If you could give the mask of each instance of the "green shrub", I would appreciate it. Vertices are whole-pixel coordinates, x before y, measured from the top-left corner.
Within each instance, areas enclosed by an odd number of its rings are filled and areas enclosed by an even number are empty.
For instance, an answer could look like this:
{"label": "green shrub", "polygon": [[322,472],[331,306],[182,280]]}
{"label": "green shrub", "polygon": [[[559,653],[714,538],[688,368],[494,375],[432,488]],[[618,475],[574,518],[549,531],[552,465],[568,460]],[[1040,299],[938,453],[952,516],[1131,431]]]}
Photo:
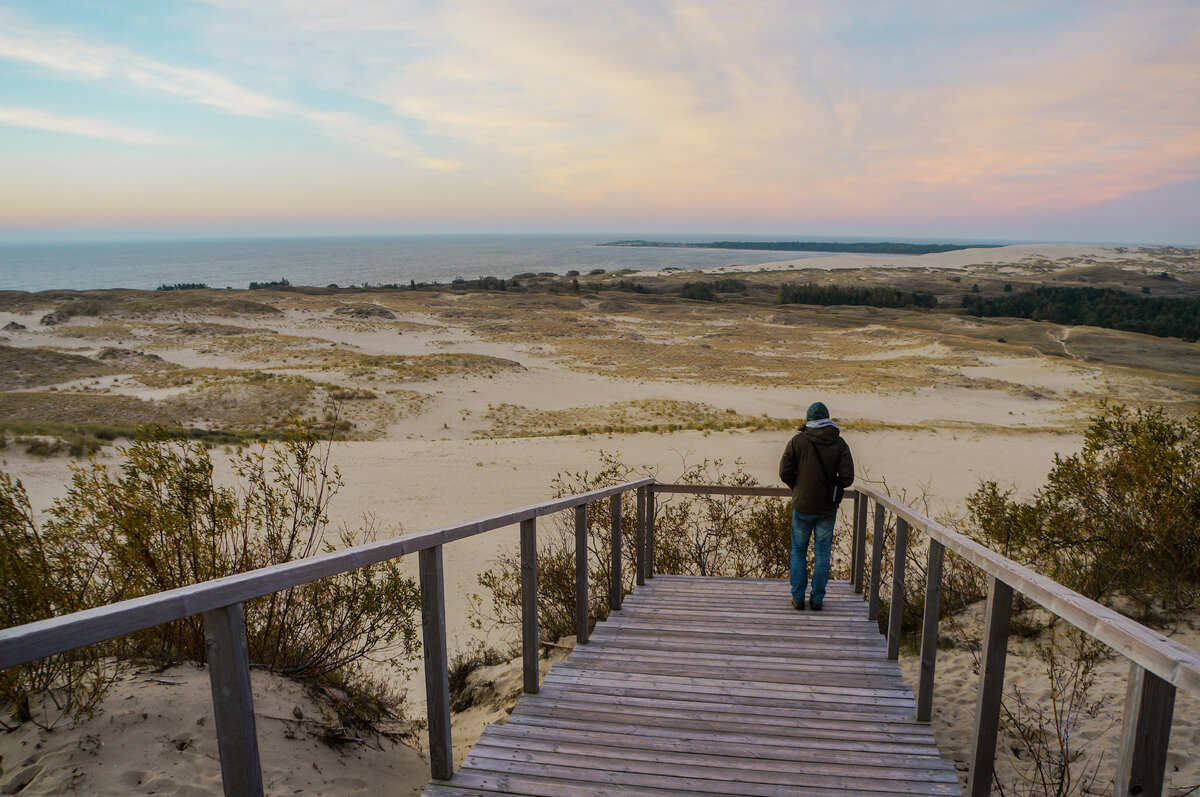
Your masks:
{"label": "green shrub", "polygon": [[[112,598],[111,586],[91,578],[88,559],[77,555],[73,535],[59,526],[42,527],[36,522],[23,483],[0,470],[0,584],[0,624],[7,628],[105,603]],[[0,671],[0,699],[10,707],[15,722],[33,721],[42,728],[51,728],[65,720],[93,715],[116,671],[105,663],[108,645],[96,645]],[[0,719],[0,727],[12,727]]]}
{"label": "green shrub", "polygon": [[681,298],[705,301],[719,301],[712,283],[706,282],[685,282],[680,291]]}
{"label": "green shrub", "polygon": [[[283,443],[257,446],[233,459],[236,487],[217,486],[208,452],[202,443],[172,440],[163,429],[151,429],[121,452],[123,463],[113,471],[93,461],[75,468],[67,494],[54,502],[40,528],[30,519],[22,522],[23,492],[6,476],[0,487],[7,511],[0,543],[0,570],[13,571],[29,567],[31,540],[44,539],[67,548],[69,554],[41,556],[34,572],[51,597],[38,601],[36,592],[21,592],[4,605],[3,625],[7,626],[308,557],[378,538],[373,525],[330,533],[327,507],[342,484],[337,470],[328,465],[329,448],[303,427],[294,426]],[[244,606],[250,661],[265,669],[318,684],[333,684],[352,703],[400,705],[361,668],[366,658],[387,650],[401,668],[416,650],[417,586],[392,562],[386,562],[248,601]],[[190,617],[116,640],[105,648],[122,661],[146,661],[158,665],[206,659],[202,618]],[[61,688],[56,680],[36,679],[40,661],[4,681],[2,698],[15,706],[31,703],[39,692]],[[75,586],[79,569],[87,573],[86,591]],[[61,717],[79,716],[67,699]],[[52,598],[60,593],[72,596],[69,602]]]}
{"label": "green shrub", "polygon": [[1200,593],[1200,412],[1180,421],[1170,418],[1161,408],[1131,411],[1120,405],[1103,404],[1086,431],[1083,450],[1075,456],[1057,458],[1044,486],[1029,503],[1016,501],[994,482],[984,482],[967,502],[973,523],[993,547],[1089,597],[1110,603],[1120,595],[1134,600],[1143,619],[1151,619],[1157,607],[1173,611],[1194,605]]}

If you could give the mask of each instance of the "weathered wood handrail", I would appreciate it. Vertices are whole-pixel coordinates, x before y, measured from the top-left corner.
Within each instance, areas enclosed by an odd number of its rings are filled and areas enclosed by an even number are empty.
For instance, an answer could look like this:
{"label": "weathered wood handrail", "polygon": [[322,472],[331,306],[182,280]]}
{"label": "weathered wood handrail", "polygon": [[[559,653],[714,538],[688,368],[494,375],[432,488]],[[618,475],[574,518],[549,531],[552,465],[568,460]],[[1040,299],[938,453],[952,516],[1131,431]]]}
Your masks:
{"label": "weathered wood handrail", "polygon": [[942,544],[946,550],[963,558],[1004,583],[1150,672],[1193,695],[1200,697],[1200,653],[1142,625],[1131,619],[985,547],[979,543],[951,530],[871,487],[855,486],[855,490],[861,492],[916,529]]}
{"label": "weathered wood handrail", "polygon": [[392,559],[606,498],[626,491],[653,484],[653,479],[648,478],[445,526],[242,573],[32,623],[0,630],[0,670],[13,666],[146,629]]}
{"label": "weathered wood handrail", "polygon": [[581,641],[587,642],[586,506],[609,497],[614,506],[614,547],[619,557],[621,493],[637,489],[639,500],[637,551],[640,574],[647,558],[646,526],[652,514],[654,478],[644,478],[456,524],[358,546],[10,628],[0,629],[0,670],[200,614],[204,616],[223,782],[226,795],[262,795],[263,789],[254,719],[242,602],[412,553],[420,553],[419,569],[431,774],[436,779],[448,779],[453,772],[447,663],[442,545],[504,527],[520,524],[521,556],[523,673],[525,692],[538,691],[538,651],[536,517],[576,508],[576,531],[582,555]]}
{"label": "weathered wood handrail", "polygon": [[[937,647],[937,628],[944,554],[949,551],[988,573],[990,583],[973,740],[969,795],[980,797],[990,794],[1003,686],[1009,622],[1014,592],[1018,592],[1130,660],[1131,666],[1116,784],[1117,797],[1132,795],[1156,797],[1162,792],[1175,691],[1176,687],[1200,698],[1200,653],[987,548],[931,519],[874,488],[858,484],[846,494],[855,494],[852,519],[851,582],[869,603],[870,619],[877,619],[882,565],[885,510],[896,518],[896,540],[893,549],[893,589],[888,625],[888,656],[895,657],[899,649],[900,608],[909,529],[926,534],[930,541],[916,718],[924,722],[930,719]],[[788,497],[791,491],[781,487],[654,484],[653,493],[739,496]],[[864,586],[866,500],[875,502],[869,583]]]}

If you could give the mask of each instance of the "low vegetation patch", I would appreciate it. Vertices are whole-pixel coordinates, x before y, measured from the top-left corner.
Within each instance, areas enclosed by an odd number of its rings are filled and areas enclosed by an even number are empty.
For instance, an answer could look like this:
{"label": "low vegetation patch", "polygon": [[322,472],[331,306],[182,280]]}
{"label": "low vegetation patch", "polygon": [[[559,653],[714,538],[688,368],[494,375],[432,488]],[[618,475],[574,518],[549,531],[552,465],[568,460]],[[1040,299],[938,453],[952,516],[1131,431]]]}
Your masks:
{"label": "low vegetation patch", "polygon": [[661,399],[646,399],[618,403],[613,405],[581,407],[564,410],[536,410],[505,403],[490,407],[483,419],[491,422],[491,428],[480,433],[485,437],[519,437],[653,432],[660,433],[687,430],[718,431],[734,429],[794,429],[803,423],[794,419],[742,415],[733,410],[721,410],[703,403]]}
{"label": "low vegetation patch", "polygon": [[461,353],[437,354],[410,356],[356,355],[351,362],[361,368],[380,369],[388,372],[395,378],[408,381],[419,381],[454,375],[494,375],[502,372],[522,369],[520,363],[512,360],[484,355]]}
{"label": "low vegetation patch", "polygon": [[[298,425],[283,443],[254,448],[232,460],[236,486],[218,486],[213,479],[213,464],[202,444],[177,442],[152,429],[122,451],[122,464],[113,470],[94,463],[75,467],[68,491],[37,520],[22,483],[0,470],[0,574],[7,588],[0,592],[0,622],[6,627],[298,559],[378,538],[376,527],[329,529],[328,508],[342,481],[328,460],[329,447]],[[385,562],[246,602],[244,608],[250,664],[306,682],[336,699],[342,725],[372,730],[401,715],[404,701],[363,667],[368,659],[387,661],[400,671],[408,667],[417,649],[418,588],[393,562]],[[29,721],[45,728],[93,714],[113,677],[133,662],[165,666],[181,661],[204,662],[207,653],[201,618],[194,617],[0,672],[0,699],[11,713],[4,726]]]}
{"label": "low vegetation patch", "polygon": [[805,284],[784,284],[779,287],[778,300],[780,304],[841,305],[855,305],[894,308],[933,308],[937,306],[937,298],[934,294],[899,290],[889,287],[864,287],[833,285],[822,285],[810,282]]}

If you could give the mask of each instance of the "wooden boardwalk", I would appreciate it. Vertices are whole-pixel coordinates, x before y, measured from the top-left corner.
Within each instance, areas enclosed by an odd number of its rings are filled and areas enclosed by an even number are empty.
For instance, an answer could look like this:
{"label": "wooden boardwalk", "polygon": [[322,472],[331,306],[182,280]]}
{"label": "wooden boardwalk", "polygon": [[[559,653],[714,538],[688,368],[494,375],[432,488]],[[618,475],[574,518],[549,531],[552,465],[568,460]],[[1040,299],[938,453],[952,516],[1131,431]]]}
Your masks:
{"label": "wooden boardwalk", "polygon": [[506,724],[489,726],[451,781],[432,781],[424,793],[430,797],[506,794],[570,797],[646,794],[655,795],[935,795],[962,794],[952,764],[941,758],[929,726],[914,721],[915,701],[895,662],[886,661],[886,646],[861,597],[845,582],[831,582],[822,612],[792,610],[786,581],[657,576],[626,598],[622,608],[596,627],[590,640],[554,666],[536,695],[524,695]]}

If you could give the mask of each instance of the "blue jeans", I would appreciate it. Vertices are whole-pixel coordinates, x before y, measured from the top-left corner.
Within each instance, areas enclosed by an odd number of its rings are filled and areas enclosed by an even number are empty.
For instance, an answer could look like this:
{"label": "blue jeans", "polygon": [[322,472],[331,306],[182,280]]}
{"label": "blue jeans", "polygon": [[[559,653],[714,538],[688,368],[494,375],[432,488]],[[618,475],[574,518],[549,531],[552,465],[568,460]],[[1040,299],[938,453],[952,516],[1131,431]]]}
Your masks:
{"label": "blue jeans", "polygon": [[793,510],[791,532],[790,578],[792,597],[797,602],[804,601],[807,584],[807,554],[810,537],[815,537],[815,558],[812,583],[811,602],[818,605],[824,601],[830,569],[832,540],[836,513],[826,515],[806,514]]}

